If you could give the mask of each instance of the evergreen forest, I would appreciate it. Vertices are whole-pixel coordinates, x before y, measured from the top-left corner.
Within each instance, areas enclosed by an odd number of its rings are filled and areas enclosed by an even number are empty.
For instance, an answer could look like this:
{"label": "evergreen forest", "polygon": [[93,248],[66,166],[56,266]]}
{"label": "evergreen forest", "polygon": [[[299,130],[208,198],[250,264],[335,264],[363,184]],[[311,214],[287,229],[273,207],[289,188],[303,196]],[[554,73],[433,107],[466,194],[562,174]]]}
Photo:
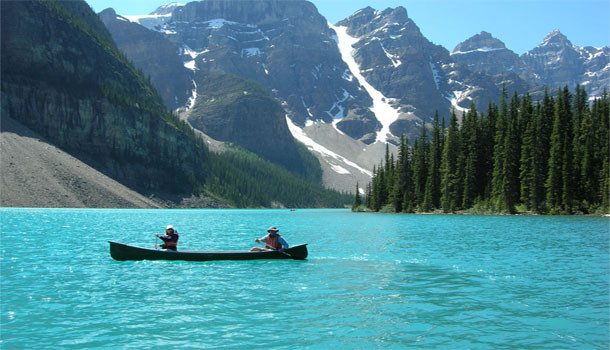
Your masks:
{"label": "evergreen forest", "polygon": [[385,159],[374,169],[372,182],[366,186],[366,198],[361,198],[357,190],[353,209],[392,212],[436,212],[568,214],[595,214],[609,213],[609,101],[607,92],[600,98],[589,100],[583,88],[577,85],[573,92],[566,87],[558,89],[554,95],[547,88],[543,97],[535,103],[529,94],[519,95],[515,93],[509,98],[504,88],[498,104],[490,103],[486,113],[480,113],[475,105],[463,113],[460,122],[454,110],[447,126],[440,122],[437,113],[432,124],[422,128],[419,136],[411,145],[403,135],[396,158],[386,149]]}

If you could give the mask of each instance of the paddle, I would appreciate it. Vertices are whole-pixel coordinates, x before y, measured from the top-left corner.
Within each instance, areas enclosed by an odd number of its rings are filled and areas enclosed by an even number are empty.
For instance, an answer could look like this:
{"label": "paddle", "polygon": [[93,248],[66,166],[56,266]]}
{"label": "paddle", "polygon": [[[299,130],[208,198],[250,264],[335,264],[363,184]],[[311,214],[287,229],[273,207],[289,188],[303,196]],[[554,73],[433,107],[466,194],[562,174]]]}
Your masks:
{"label": "paddle", "polygon": [[275,250],[291,258],[293,258],[291,254],[290,256],[290,254],[285,252],[286,251],[280,250]]}

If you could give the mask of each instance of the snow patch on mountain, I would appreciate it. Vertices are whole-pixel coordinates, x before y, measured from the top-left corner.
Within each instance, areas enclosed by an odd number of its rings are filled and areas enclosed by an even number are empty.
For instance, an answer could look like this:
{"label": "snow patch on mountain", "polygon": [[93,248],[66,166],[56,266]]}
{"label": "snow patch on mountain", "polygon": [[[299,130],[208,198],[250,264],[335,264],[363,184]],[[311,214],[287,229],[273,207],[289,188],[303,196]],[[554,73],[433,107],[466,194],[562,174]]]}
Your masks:
{"label": "snow patch on mountain", "polygon": [[334,164],[330,163],[331,169],[337,173],[340,174],[352,174],[348,170],[344,168],[339,165]]}
{"label": "snow patch on mountain", "polygon": [[246,48],[242,49],[241,56],[242,57],[246,57],[259,56],[263,53],[262,52],[259,48],[255,47],[249,47],[251,48]]}
{"label": "snow patch on mountain", "polygon": [[468,90],[464,91],[458,90],[454,91],[453,90],[453,95],[448,95],[445,99],[449,100],[453,108],[458,111],[463,112],[468,112],[469,109],[460,106],[459,103],[460,102],[466,99],[472,99],[467,95],[472,91]]}
{"label": "snow patch on mountain", "polygon": [[437,90],[441,91],[440,90],[440,84],[441,78],[439,74],[439,71],[434,63],[430,62],[429,63],[430,67],[433,77]]}
{"label": "snow patch on mountain", "polygon": [[195,104],[197,97],[197,85],[195,81],[193,79],[193,88],[191,96],[188,101],[187,104],[187,110],[189,110],[193,108]]}
{"label": "snow patch on mountain", "polygon": [[486,47],[483,47],[472,50],[464,51],[460,51],[452,52],[451,55],[455,55],[466,54],[476,52],[489,52],[503,50],[508,50],[505,48],[498,48]]}
{"label": "snow patch on mountain", "polygon": [[216,18],[218,19],[213,19],[208,21],[202,22],[205,23],[210,28],[217,29],[222,28],[222,27],[227,24],[232,25],[240,24],[238,23],[233,21],[229,21],[221,18]]}
{"label": "snow patch on mountain", "polygon": [[357,164],[340,155],[317,143],[314,140],[307,136],[305,132],[301,128],[294,124],[290,118],[286,115],[286,121],[288,125],[290,131],[295,139],[304,144],[308,149],[312,151],[320,154],[326,158],[332,158],[358,170],[363,173],[369,176],[372,176],[372,172],[361,167]]}
{"label": "snow patch on mountain", "polygon": [[376,142],[387,142],[388,135],[391,135],[390,129],[390,125],[399,118],[399,111],[390,105],[388,98],[366,81],[360,70],[359,66],[352,55],[353,50],[353,45],[357,43],[359,39],[350,36],[347,32],[347,27],[343,26],[339,27],[329,23],[329,27],[335,31],[337,44],[342,58],[347,65],[351,72],[353,77],[363,86],[373,100],[373,104],[370,109],[382,125],[381,130],[377,133]]}
{"label": "snow patch on mountain", "polygon": [[337,119],[342,120],[345,116],[345,109],[341,104],[347,100],[351,95],[344,89],[343,90],[343,96],[335,102],[334,103],[329,110],[325,112],[334,119],[337,120]]}
{"label": "snow patch on mountain", "polygon": [[160,14],[142,15],[138,15],[122,16],[125,18],[134,23],[140,24],[150,30],[155,30],[164,24],[171,19],[172,13],[167,13],[169,14],[165,14],[159,15]]}
{"label": "snow patch on mountain", "polygon": [[351,82],[353,81],[354,77],[350,71],[349,69],[346,69],[342,75],[342,77],[343,79],[348,81]]}
{"label": "snow patch on mountain", "polygon": [[209,52],[209,49],[208,49],[201,51],[195,51],[191,49],[188,45],[182,45],[180,49],[179,50],[179,54],[191,57],[192,59],[196,59],[199,55]]}
{"label": "snow patch on mountain", "polygon": [[400,66],[402,64],[401,60],[399,60],[397,55],[392,54],[387,51],[387,50],[383,45],[381,41],[377,38],[374,39],[378,40],[381,47],[387,58],[390,59],[390,60],[395,68]]}
{"label": "snow patch on mountain", "polygon": [[184,66],[186,68],[195,71],[197,69],[195,60],[191,60],[186,62],[185,61]]}

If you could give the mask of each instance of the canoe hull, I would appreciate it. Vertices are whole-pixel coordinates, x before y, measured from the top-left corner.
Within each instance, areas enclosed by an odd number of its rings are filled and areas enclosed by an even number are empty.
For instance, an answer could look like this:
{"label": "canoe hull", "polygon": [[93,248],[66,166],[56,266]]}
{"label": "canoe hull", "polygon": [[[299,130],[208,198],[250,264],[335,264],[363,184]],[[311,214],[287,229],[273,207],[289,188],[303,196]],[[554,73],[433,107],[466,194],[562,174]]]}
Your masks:
{"label": "canoe hull", "polygon": [[234,260],[284,259],[305,260],[308,254],[307,248],[307,244],[291,247],[284,251],[286,254],[276,251],[255,252],[243,251],[173,251],[143,248],[115,242],[109,241],[110,245],[110,254],[112,258],[119,261],[134,260],[172,260],[195,261]]}

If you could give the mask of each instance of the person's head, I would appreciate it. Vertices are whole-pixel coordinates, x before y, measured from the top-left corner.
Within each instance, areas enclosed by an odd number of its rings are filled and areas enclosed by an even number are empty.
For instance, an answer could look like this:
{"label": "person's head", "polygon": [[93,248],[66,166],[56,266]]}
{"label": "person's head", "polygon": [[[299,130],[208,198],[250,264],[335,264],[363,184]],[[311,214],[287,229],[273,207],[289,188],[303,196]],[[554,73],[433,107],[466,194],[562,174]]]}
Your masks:
{"label": "person's head", "polygon": [[172,225],[167,225],[166,230],[167,234],[168,233],[174,232],[174,229]]}
{"label": "person's head", "polygon": [[270,227],[267,231],[271,236],[277,236],[279,231],[279,229],[278,229],[274,226]]}

